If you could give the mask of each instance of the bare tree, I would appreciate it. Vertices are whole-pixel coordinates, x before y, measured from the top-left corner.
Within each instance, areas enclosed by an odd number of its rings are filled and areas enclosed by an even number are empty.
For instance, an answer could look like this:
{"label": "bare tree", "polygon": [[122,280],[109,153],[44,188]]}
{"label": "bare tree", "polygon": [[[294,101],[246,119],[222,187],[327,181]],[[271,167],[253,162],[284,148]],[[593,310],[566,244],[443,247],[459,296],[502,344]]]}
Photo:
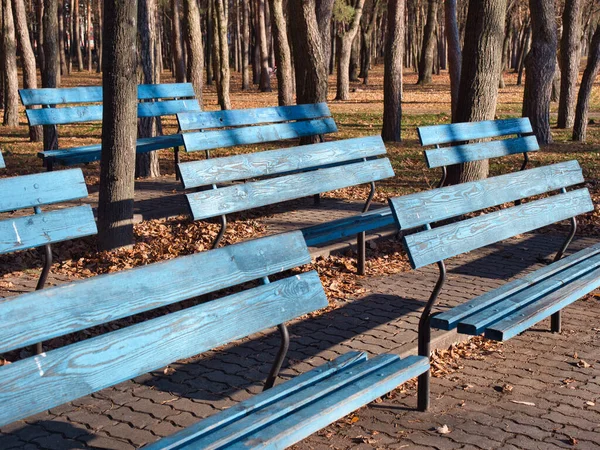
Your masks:
{"label": "bare tree", "polygon": [[404,20],[405,0],[388,0],[388,12],[387,37],[385,51],[384,84],[384,107],[382,137],[384,141],[388,141],[401,142],[401,131],[402,109],[401,103],[402,95],[402,80],[404,40]]}
{"label": "bare tree", "polygon": [[16,42],[14,22],[11,0],[2,0],[2,13],[3,19],[2,40],[3,66],[5,74],[4,110],[3,125],[14,126],[18,126],[18,80],[16,54]]}
{"label": "bare tree", "polygon": [[573,140],[585,142],[586,138],[590,95],[592,90],[593,84],[600,70],[600,22],[596,25],[596,30],[593,36],[588,56],[588,59],[582,80],[579,92],[573,132]]}
{"label": "bare tree", "polygon": [[273,32],[273,37],[275,49],[275,56],[277,68],[278,90],[278,101],[279,105],[291,105],[293,102],[293,79],[291,53],[288,41],[287,28],[282,0],[270,0],[270,9]]}
{"label": "bare tree", "polygon": [[250,89],[249,57],[250,35],[250,25],[249,8],[248,1],[242,1],[242,15],[243,19],[242,30],[243,28],[242,35],[242,90],[246,90]]}
{"label": "bare tree", "polygon": [[187,46],[188,64],[188,79],[193,85],[196,96],[200,105],[202,105],[203,73],[204,61],[204,52],[202,42],[201,19],[197,0],[183,0],[183,5],[185,21],[185,38]]}
{"label": "bare tree", "polygon": [[215,0],[214,9],[217,20],[215,24],[218,36],[218,43],[217,47],[219,56],[218,68],[219,74],[217,84],[217,93],[219,102],[221,109],[226,110],[231,109],[231,104],[229,92],[230,86],[230,78],[229,57],[227,35],[227,18],[225,12],[224,0]]}
{"label": "bare tree", "polygon": [[260,80],[259,87],[262,92],[271,92],[269,61],[268,40],[266,31],[265,0],[257,0],[257,4],[256,4],[258,13],[257,15],[258,35],[260,54]]}
{"label": "bare tree", "polygon": [[340,29],[338,33],[337,57],[338,61],[337,86],[336,100],[349,100],[349,73],[351,52],[353,43],[359,27],[365,0],[356,0],[356,2],[350,1],[353,5],[353,14],[344,21],[340,23]]}
{"label": "bare tree", "polygon": [[[47,88],[55,88],[59,86],[59,62],[58,51],[59,53],[58,35],[57,0],[44,0],[43,30],[44,34],[43,40],[44,44],[43,49],[45,66],[42,72],[42,87]],[[56,126],[52,125],[47,125],[43,127],[44,139],[44,150],[58,149],[58,136]]]}
{"label": "bare tree", "polygon": [[175,69],[175,77],[177,82],[186,82],[186,74],[184,56],[183,42],[181,30],[181,25],[180,0],[171,0],[172,10],[172,42],[173,54]]}
{"label": "bare tree", "polygon": [[423,43],[419,65],[419,71],[418,84],[430,84],[432,81],[432,77],[435,45],[436,41],[435,34],[437,26],[437,17],[439,2],[439,0],[428,0],[428,8],[427,19],[424,31]]}
{"label": "bare tree", "polygon": [[448,47],[448,56],[449,70],[451,89],[451,106],[453,122],[456,113],[456,109],[458,102],[458,98],[460,82],[460,77],[462,62],[462,55],[458,25],[457,21],[456,0],[445,0],[445,28]]}
{"label": "bare tree", "polygon": [[63,5],[64,7],[64,0],[59,0],[57,8],[58,8],[59,39],[59,53],[60,61],[61,75],[66,75],[68,72],[64,48],[65,43],[64,12]]}
{"label": "bare tree", "polygon": [[75,47],[76,57],[77,57],[78,71],[83,71],[83,58],[81,50],[81,28],[80,5],[79,0],[74,0],[73,4],[73,8],[74,32],[74,36],[72,36],[72,42]]}

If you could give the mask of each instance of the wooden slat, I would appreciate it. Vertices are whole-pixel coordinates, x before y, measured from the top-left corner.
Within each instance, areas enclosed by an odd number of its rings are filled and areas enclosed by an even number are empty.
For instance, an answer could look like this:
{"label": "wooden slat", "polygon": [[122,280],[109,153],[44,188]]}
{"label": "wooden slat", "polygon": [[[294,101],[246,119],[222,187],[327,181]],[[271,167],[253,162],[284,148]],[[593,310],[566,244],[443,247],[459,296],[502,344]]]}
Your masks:
{"label": "wooden slat", "polygon": [[577,280],[562,287],[520,310],[515,315],[498,322],[486,329],[485,336],[488,338],[500,341],[505,341],[517,335],[544,319],[559,311],[580,298],[592,292],[600,287],[600,269],[596,268]]}
{"label": "wooden slat", "polygon": [[185,111],[202,111],[196,99],[190,99],[188,100],[169,100],[157,102],[147,102],[138,104],[138,118],[147,117],[156,117],[176,114]]}
{"label": "wooden slat", "polygon": [[561,194],[465,220],[407,236],[404,239],[411,264],[414,269],[506,239],[586,212],[593,211],[594,207],[587,189],[580,189],[565,194]]}
{"label": "wooden slat", "polygon": [[229,408],[204,419],[174,434],[168,436],[144,448],[146,450],[167,450],[180,448],[181,445],[185,445],[197,440],[216,430],[233,423],[238,420],[261,409],[271,405],[278,401],[303,390],[344,370],[352,368],[367,361],[367,354],[360,352],[349,352],[308,372],[299,375],[285,382],[275,386]]}
{"label": "wooden slat", "polygon": [[0,212],[4,212],[84,198],[88,195],[87,189],[82,171],[78,169],[67,170],[29,175],[0,179]]}
{"label": "wooden slat", "polygon": [[532,128],[528,118],[519,118],[515,119],[510,119],[487,121],[418,127],[418,132],[421,144],[424,146],[457,142],[503,136],[517,134],[525,134],[532,133]]}
{"label": "wooden slat", "polygon": [[233,146],[269,142],[322,134],[332,133],[337,131],[337,126],[332,118],[306,121],[275,124],[242,128],[223,130],[216,130],[203,132],[185,133],[183,135],[186,151],[189,152],[229,147]]}
{"label": "wooden slat", "polygon": [[0,221],[0,254],[38,247],[44,245],[96,234],[97,230],[92,210],[88,204],[76,207],[56,210],[39,214]]}
{"label": "wooden slat", "polygon": [[170,83],[166,84],[144,84],[138,85],[138,100],[160,99],[169,98],[180,98],[195,97],[195,92],[191,83]]}
{"label": "wooden slat", "polygon": [[600,254],[600,244],[583,250],[517,279],[505,284],[500,287],[459,305],[449,310],[433,316],[431,320],[431,326],[445,330],[451,330],[457,327],[459,322],[469,316],[490,307],[495,303],[509,297],[517,294],[528,287],[533,285],[553,276],[566,269],[582,262],[596,255]]}
{"label": "wooden slat", "polygon": [[[3,381],[0,390],[0,426],[29,416],[159,368],[173,361],[189,357],[274,326],[326,306],[328,303],[317,273],[312,271],[199,305],[38,355],[1,367],[0,372]],[[204,273],[212,273],[205,266]],[[88,296],[88,306],[92,303]]]}
{"label": "wooden slat", "polygon": [[199,113],[182,113],[177,116],[181,130],[185,131],[196,130],[203,130],[211,128],[233,127],[301,120],[307,120],[328,117],[332,116],[326,103],[313,104],[271,107],[248,109],[214,111]]}
{"label": "wooden slat", "polygon": [[1,151],[0,154],[0,168],[5,168],[5,164]]}
{"label": "wooden slat", "polygon": [[75,103],[97,103],[102,102],[102,86],[87,86],[86,87],[60,88],[21,89],[19,92],[23,106],[42,105],[53,105]]}
{"label": "wooden slat", "polygon": [[76,106],[60,108],[27,109],[26,113],[30,126],[45,125],[55,125],[98,121],[102,121],[102,105],[89,105],[87,106]]}
{"label": "wooden slat", "polygon": [[216,189],[187,194],[187,198],[194,220],[198,220],[245,210],[312,195],[392,177],[394,173],[389,160],[385,158],[295,174],[289,175]]}
{"label": "wooden slat", "polygon": [[310,257],[301,232],[293,232],[245,242],[208,252],[200,253],[113,274],[100,276],[15,297],[0,303],[3,319],[12,327],[0,327],[0,353],[125,317],[257,279],[310,263]]}
{"label": "wooden slat", "polygon": [[429,168],[433,168],[438,167],[505,156],[521,153],[530,152],[539,150],[539,146],[535,136],[527,136],[527,137],[460,145],[458,146],[427,150],[424,152],[426,161]]}
{"label": "wooden slat", "polygon": [[523,308],[539,299],[544,297],[563,286],[571,283],[575,283],[590,272],[600,268],[600,254],[585,260],[579,264],[567,268],[554,275],[526,288],[511,296],[496,302],[487,308],[461,320],[458,326],[458,331],[465,334],[478,335],[482,333],[486,328],[503,319],[507,318],[520,316],[520,311],[516,311]]}
{"label": "wooden slat", "polygon": [[183,184],[186,189],[196,187],[269,175],[278,174],[320,166],[382,155],[387,152],[380,136],[368,137],[326,142],[278,150],[273,150],[205,160],[194,161],[180,164],[179,168]]}
{"label": "wooden slat", "polygon": [[574,160],[566,162],[490,178],[484,180],[465,183],[417,193],[391,199],[390,204],[400,228],[406,230],[491,207],[581,183],[584,179],[578,162]]}

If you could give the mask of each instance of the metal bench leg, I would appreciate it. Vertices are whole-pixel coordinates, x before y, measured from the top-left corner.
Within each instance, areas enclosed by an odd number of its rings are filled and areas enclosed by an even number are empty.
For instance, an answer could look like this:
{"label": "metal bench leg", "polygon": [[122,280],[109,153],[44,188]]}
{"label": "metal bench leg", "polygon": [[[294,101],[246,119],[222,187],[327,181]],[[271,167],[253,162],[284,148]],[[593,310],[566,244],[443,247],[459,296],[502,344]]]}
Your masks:
{"label": "metal bench leg", "polygon": [[[44,245],[44,266],[41,273],[36,286],[36,290],[40,290],[44,288],[51,268],[53,262],[52,249],[51,244]],[[36,344],[36,354],[41,354],[43,351],[42,343],[40,342]],[[34,210],[36,214],[40,214],[42,211],[40,207],[35,207]]]}
{"label": "metal bench leg", "polygon": [[277,326],[281,336],[281,343],[278,351],[277,356],[272,366],[268,377],[266,381],[264,386],[263,391],[267,390],[274,386],[275,381],[278,376],[289,347],[289,334],[287,328],[284,323]]}
{"label": "metal bench leg", "polygon": [[562,311],[558,311],[551,316],[551,331],[556,333],[560,333],[561,332],[562,320]]}
{"label": "metal bench leg", "polygon": [[180,159],[179,146],[175,147],[174,148],[174,157],[175,171],[176,181],[179,181],[180,179],[180,174],[178,168],[180,161]]}
{"label": "metal bench leg", "polygon": [[51,161],[47,161],[46,164],[46,168],[48,173],[49,172],[53,171],[53,163]]}
{"label": "metal bench leg", "polygon": [[320,205],[321,199],[321,198],[320,194],[315,194],[313,197],[314,205]]}
{"label": "metal bench leg", "polygon": [[221,228],[217,237],[214,241],[212,245],[212,249],[213,249],[217,248],[225,233],[227,225],[227,220],[225,215],[221,215],[223,216],[220,216]]}
{"label": "metal bench leg", "polygon": [[357,258],[357,274],[363,276],[361,275],[365,275],[366,253],[366,234],[363,230],[363,232],[357,234],[357,249],[358,253]]}

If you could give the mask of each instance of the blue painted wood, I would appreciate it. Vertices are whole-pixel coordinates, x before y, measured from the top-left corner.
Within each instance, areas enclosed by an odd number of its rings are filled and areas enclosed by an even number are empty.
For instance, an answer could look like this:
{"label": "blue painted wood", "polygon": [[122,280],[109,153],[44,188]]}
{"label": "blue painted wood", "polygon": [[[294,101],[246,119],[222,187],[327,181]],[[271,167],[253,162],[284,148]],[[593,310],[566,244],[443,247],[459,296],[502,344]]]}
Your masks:
{"label": "blue painted wood", "polygon": [[60,108],[27,109],[26,113],[30,126],[45,125],[55,125],[77,123],[100,121],[102,120],[102,105],[89,105],[85,106],[75,106]]}
{"label": "blue painted wood", "polygon": [[170,98],[176,98],[180,99],[185,98],[193,98],[196,96],[192,83],[168,83],[166,84],[142,84],[138,85],[138,100],[150,100]]}
{"label": "blue painted wood", "polygon": [[29,175],[0,179],[0,212],[10,211],[79,199],[87,197],[88,193],[82,171],[78,169],[67,170]]}
{"label": "blue painted wood", "polygon": [[578,162],[573,160],[566,162],[499,176],[486,179],[417,193],[391,199],[390,204],[396,220],[401,230],[406,230],[502,204],[582,183],[584,179]]}
{"label": "blue painted wood", "polygon": [[196,99],[190,99],[188,100],[169,100],[157,102],[146,102],[138,104],[138,118],[147,117],[157,117],[176,114],[185,111],[201,111],[200,105]]}
{"label": "blue painted wood", "polygon": [[293,232],[249,241],[208,252],[204,252],[113,274],[100,276],[15,297],[0,304],[1,317],[12,327],[0,327],[0,353],[78,331],[93,326],[220,290],[281,272],[310,262],[310,256],[301,232]]}
{"label": "blue painted wood", "polygon": [[527,203],[425,231],[406,236],[404,240],[411,264],[415,268],[421,267],[463,253],[563,220],[591,211],[594,207],[587,189],[580,189],[574,191]]}
{"label": "blue painted wood", "polygon": [[102,86],[87,86],[85,87],[63,88],[19,89],[19,95],[24,106],[41,105],[54,105],[74,103],[97,103],[102,102]]}
{"label": "blue painted wood", "polygon": [[180,164],[179,168],[183,184],[186,189],[202,186],[278,174],[345,162],[382,155],[387,152],[380,136],[371,136],[339,141],[332,141],[278,150],[273,150],[205,160],[194,161]]}
{"label": "blue painted wood", "polygon": [[196,439],[167,448],[187,449],[192,448],[212,449],[227,448],[286,448],[351,412],[385,394],[405,381],[426,371],[429,366],[427,358],[414,356],[402,360],[396,355],[380,355],[372,359],[340,372],[280,401],[237,421],[229,426],[217,430],[204,438]]}
{"label": "blue painted wood", "polygon": [[216,130],[201,132],[183,133],[183,138],[187,152],[206,150],[242,145],[276,141],[323,134],[332,133],[337,131],[337,126],[332,118],[314,120],[266,125],[224,130]]}
{"label": "blue painted wood", "polygon": [[11,253],[15,251],[38,247],[44,245],[96,234],[97,230],[92,210],[88,204],[76,207],[56,210],[39,214],[0,221],[0,254]]}
{"label": "blue painted wood", "polygon": [[5,164],[1,151],[0,154],[0,168],[5,168]]}
{"label": "blue painted wood", "polygon": [[370,182],[392,177],[394,173],[389,160],[385,158],[295,174],[220,188],[187,194],[187,198],[193,218],[197,220],[249,209],[313,195],[338,189]]}
{"label": "blue painted wood", "polygon": [[3,382],[0,388],[0,401],[4,406],[0,411],[0,426],[48,409],[159,368],[170,362],[192,356],[327,306],[327,301],[317,273],[311,271],[202,304],[137,324],[1,367],[0,372]]}
{"label": "blue painted wood", "polygon": [[439,167],[506,156],[513,155],[513,154],[530,152],[539,150],[539,146],[535,136],[527,136],[527,137],[460,145],[451,147],[431,149],[424,151],[426,161],[429,168]]}
{"label": "blue painted wood", "polygon": [[349,352],[308,372],[302,374],[248,399],[192,425],[151,445],[144,447],[145,450],[164,450],[175,449],[204,437],[216,430],[229,425],[242,418],[305,389],[342,371],[353,368],[367,360],[367,354],[360,352]]}
{"label": "blue painted wood", "polygon": [[418,132],[421,144],[424,146],[444,144],[472,140],[519,134],[528,134],[533,132],[530,122],[528,118],[518,118],[516,119],[510,119],[476,122],[427,126],[418,128]]}
{"label": "blue painted wood", "polygon": [[470,316],[491,307],[497,302],[516,295],[528,287],[544,281],[566,269],[582,263],[593,257],[600,254],[600,244],[583,250],[517,279],[505,284],[500,287],[475,298],[432,317],[430,325],[434,328],[439,328],[445,330],[453,330],[461,321]]}
{"label": "blue painted wood", "polygon": [[332,116],[326,103],[319,103],[317,104],[311,104],[273,107],[233,110],[228,110],[204,112],[199,114],[193,113],[182,113],[177,116],[181,131],[202,130],[212,128],[233,127],[272,123],[301,120],[307,120],[328,117]]}

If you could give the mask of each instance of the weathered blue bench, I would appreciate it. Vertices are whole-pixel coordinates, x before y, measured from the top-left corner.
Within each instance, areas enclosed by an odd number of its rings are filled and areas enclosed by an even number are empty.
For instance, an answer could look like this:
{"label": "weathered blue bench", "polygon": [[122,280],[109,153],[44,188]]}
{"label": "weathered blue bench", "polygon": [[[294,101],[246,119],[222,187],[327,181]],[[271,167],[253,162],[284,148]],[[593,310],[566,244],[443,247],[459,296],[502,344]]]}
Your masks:
{"label": "weathered blue bench", "polygon": [[375,191],[375,182],[395,175],[388,158],[377,158],[387,153],[380,136],[367,137],[313,144],[290,148],[182,163],[178,165],[184,189],[206,187],[210,189],[186,194],[193,220],[221,217],[221,230],[212,247],[218,245],[225,231],[227,214],[238,212],[322,193],[346,187],[369,183],[371,190],[364,206],[362,214],[302,229],[309,247],[349,236],[358,235],[359,273],[364,273],[365,253],[365,231],[381,228],[381,220],[387,222],[388,218],[377,211],[367,212]]}
{"label": "weathered blue bench", "polygon": [[326,103],[271,107],[248,109],[201,112],[185,112],[177,114],[180,129],[183,133],[183,139],[186,152],[205,151],[208,159],[211,150],[241,145],[258,144],[311,136],[318,136],[321,142],[325,140],[322,135],[337,132],[337,126]]}
{"label": "weathered blue bench", "polygon": [[[282,342],[262,393],[201,421],[178,433],[163,439],[148,448],[229,448],[234,445],[246,448],[285,448],[392,390],[404,382],[428,370],[428,358],[415,356],[380,355],[368,360],[365,353],[351,352],[286,382],[274,385],[287,351],[289,338],[285,323],[325,307],[328,303],[317,273],[313,271],[293,275],[270,282],[269,276],[309,263],[310,256],[301,233],[294,232],[251,241],[117,273],[95,277],[7,299],[0,303],[0,312],[4,325],[0,330],[0,354],[24,347],[38,341],[65,335],[235,286],[245,289],[238,292],[127,326],[0,367],[0,427],[165,366],[173,361],[191,357],[270,328],[278,327]],[[254,279],[263,283],[249,285]]]}
{"label": "weathered blue bench", "polygon": [[[29,126],[44,125],[59,125],[102,121],[102,86],[89,86],[88,87],[64,88],[20,89],[19,93],[24,106],[42,105],[42,109],[26,109]],[[174,115],[183,111],[201,111],[193,87],[190,83],[138,85],[138,118]],[[93,162],[101,158],[101,143],[59,150],[50,150],[46,149],[38,154],[49,171],[55,164],[70,165]],[[136,153],[142,153],[171,148],[175,149],[175,164],[179,161],[178,150],[183,144],[181,134],[176,134],[137,139]],[[67,105],[61,108],[56,105]]]}
{"label": "weathered blue bench", "polygon": [[[561,259],[576,231],[575,216],[594,210],[588,189],[578,189],[567,192],[566,188],[584,182],[580,166],[576,160],[490,178],[390,199],[390,204],[400,230],[408,230],[423,226],[424,230],[404,237],[404,242],[412,267],[416,269],[434,263],[438,265],[440,276],[421,317],[419,325],[419,355],[430,356],[430,327],[452,330],[471,335],[483,334],[488,338],[501,341],[509,339],[547,317],[552,316],[552,331],[560,331],[560,310],[600,286],[600,244]],[[556,255],[552,264],[442,313],[433,315],[431,311],[442,288],[446,277],[445,259],[567,219],[571,220],[571,231]],[[558,194],[467,218],[463,215],[558,190]],[[419,378],[419,409],[426,410],[429,404],[429,373]],[[456,220],[433,228],[434,224],[449,219]]]}

